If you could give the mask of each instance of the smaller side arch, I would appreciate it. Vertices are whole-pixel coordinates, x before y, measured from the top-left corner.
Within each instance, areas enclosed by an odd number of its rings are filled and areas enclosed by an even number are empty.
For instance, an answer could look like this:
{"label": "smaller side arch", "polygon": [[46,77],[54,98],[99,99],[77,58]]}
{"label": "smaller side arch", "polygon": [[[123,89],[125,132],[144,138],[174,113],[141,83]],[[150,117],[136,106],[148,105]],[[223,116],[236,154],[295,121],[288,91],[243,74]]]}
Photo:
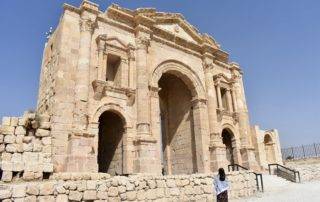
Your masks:
{"label": "smaller side arch", "polygon": [[114,103],[105,103],[103,104],[97,108],[96,112],[95,112],[91,121],[91,123],[96,124],[99,122],[99,119],[102,114],[107,111],[110,111],[115,113],[120,116],[123,122],[125,127],[132,127],[131,122],[127,114],[123,108],[119,105]]}

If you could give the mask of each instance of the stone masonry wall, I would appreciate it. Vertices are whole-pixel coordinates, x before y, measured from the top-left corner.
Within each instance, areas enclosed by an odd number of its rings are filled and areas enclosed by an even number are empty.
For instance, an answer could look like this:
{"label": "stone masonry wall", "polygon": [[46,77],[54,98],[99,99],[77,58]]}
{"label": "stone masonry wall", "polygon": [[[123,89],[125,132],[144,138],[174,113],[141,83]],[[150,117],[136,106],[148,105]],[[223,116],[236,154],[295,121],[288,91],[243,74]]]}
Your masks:
{"label": "stone masonry wall", "polygon": [[320,158],[308,158],[310,159],[306,159],[287,161],[285,164],[285,166],[287,166],[300,172],[301,181],[319,181],[320,179]]}
{"label": "stone masonry wall", "polygon": [[27,112],[21,117],[4,117],[0,129],[0,165],[1,181],[8,182],[17,180],[21,178],[24,180],[42,179],[44,177],[48,177],[53,170],[51,146],[50,125],[49,118],[44,116],[39,117],[34,113]]}
{"label": "stone masonry wall", "polygon": [[[202,174],[166,176],[138,175],[134,175],[127,177],[120,176],[112,177],[108,174],[98,173],[60,173],[52,175],[50,180],[39,182],[30,182],[11,184],[0,184],[0,198],[3,202],[16,201],[47,201],[45,202],[57,201],[61,202],[66,201],[158,201],[215,201],[215,194],[213,190],[212,176]],[[229,198],[233,199],[235,198],[249,196],[256,192],[255,179],[254,174],[247,172],[233,172],[227,176],[231,184],[231,190],[229,193]]]}

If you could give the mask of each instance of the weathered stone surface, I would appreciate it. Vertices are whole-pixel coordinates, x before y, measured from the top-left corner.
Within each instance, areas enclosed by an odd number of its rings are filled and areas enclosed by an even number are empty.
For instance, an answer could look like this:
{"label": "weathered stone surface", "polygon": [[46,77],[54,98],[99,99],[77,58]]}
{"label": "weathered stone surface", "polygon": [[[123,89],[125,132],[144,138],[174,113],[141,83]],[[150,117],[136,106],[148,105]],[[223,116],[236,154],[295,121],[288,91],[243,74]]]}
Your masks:
{"label": "weathered stone surface", "polygon": [[36,136],[41,137],[46,137],[50,135],[50,131],[49,130],[39,129],[38,129],[35,134]]}
{"label": "weathered stone surface", "polygon": [[12,179],[12,172],[10,171],[3,171],[2,175],[1,180],[5,182],[10,182]]}
{"label": "weathered stone surface", "polygon": [[118,194],[118,188],[116,187],[110,187],[108,190],[108,196],[113,197],[117,196]]}
{"label": "weathered stone surface", "polygon": [[24,184],[20,184],[22,185],[14,185],[12,191],[12,197],[17,198],[21,197],[25,197],[26,193],[26,185]]}
{"label": "weathered stone surface", "polygon": [[5,135],[4,139],[4,143],[8,144],[13,143],[15,143],[16,137],[15,135]]}
{"label": "weathered stone surface", "polygon": [[10,198],[11,196],[12,195],[10,190],[8,189],[0,189],[0,200]]}
{"label": "weathered stone surface", "polygon": [[26,129],[22,126],[18,126],[17,128],[16,126],[15,133],[17,135],[26,135]]}
{"label": "weathered stone surface", "polygon": [[37,184],[35,183],[32,183],[28,184],[26,192],[28,195],[39,195],[39,189]]}
{"label": "weathered stone surface", "polygon": [[86,190],[88,191],[84,191],[83,198],[83,200],[93,200],[97,199],[97,192],[94,190]]}
{"label": "weathered stone surface", "polygon": [[69,200],[74,201],[81,201],[82,197],[82,193],[78,191],[70,191],[69,196]]}
{"label": "weathered stone surface", "polygon": [[39,186],[39,194],[42,195],[49,195],[53,194],[54,188],[54,186],[55,182],[43,182],[45,183],[41,183]]}

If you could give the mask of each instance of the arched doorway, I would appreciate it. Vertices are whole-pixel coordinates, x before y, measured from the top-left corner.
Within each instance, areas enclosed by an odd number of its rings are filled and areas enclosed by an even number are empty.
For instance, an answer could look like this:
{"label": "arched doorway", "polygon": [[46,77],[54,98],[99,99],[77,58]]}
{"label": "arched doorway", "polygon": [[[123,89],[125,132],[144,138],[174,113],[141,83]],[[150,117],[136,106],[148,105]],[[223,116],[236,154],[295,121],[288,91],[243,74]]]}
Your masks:
{"label": "arched doorway", "polygon": [[99,172],[103,172],[108,173],[111,175],[119,175],[123,174],[124,156],[123,140],[124,126],[124,122],[122,118],[117,114],[111,111],[107,111],[102,113],[99,119],[99,128],[98,151],[98,162]]}
{"label": "arched doorway", "polygon": [[267,164],[274,163],[275,163],[275,161],[274,146],[271,136],[268,134],[267,133],[264,137],[264,143],[266,158]]}
{"label": "arched doorway", "polygon": [[189,174],[197,172],[197,164],[195,143],[194,122],[192,110],[192,96],[190,91],[186,84],[180,78],[173,74],[164,73],[158,83],[161,90],[159,92],[159,100],[161,119],[162,152],[161,157],[163,168],[163,174]]}
{"label": "arched doorway", "polygon": [[223,143],[226,147],[226,160],[228,165],[231,165],[235,163],[234,158],[234,146],[233,142],[234,140],[234,136],[232,132],[228,129],[223,129],[222,134],[222,141]]}

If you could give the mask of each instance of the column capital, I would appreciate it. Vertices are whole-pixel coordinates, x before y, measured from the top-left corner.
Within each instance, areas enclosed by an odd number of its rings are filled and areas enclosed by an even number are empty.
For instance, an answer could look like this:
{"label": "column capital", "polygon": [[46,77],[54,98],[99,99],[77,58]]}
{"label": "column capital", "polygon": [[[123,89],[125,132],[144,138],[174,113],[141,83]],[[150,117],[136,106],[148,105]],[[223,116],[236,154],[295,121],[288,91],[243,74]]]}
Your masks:
{"label": "column capital", "polygon": [[143,49],[147,50],[150,45],[150,39],[149,37],[141,36],[137,38],[136,39],[136,43],[137,49]]}
{"label": "column capital", "polygon": [[83,32],[90,32],[92,34],[94,30],[97,26],[97,22],[92,20],[93,19],[87,18],[89,19],[80,19],[80,31]]}

